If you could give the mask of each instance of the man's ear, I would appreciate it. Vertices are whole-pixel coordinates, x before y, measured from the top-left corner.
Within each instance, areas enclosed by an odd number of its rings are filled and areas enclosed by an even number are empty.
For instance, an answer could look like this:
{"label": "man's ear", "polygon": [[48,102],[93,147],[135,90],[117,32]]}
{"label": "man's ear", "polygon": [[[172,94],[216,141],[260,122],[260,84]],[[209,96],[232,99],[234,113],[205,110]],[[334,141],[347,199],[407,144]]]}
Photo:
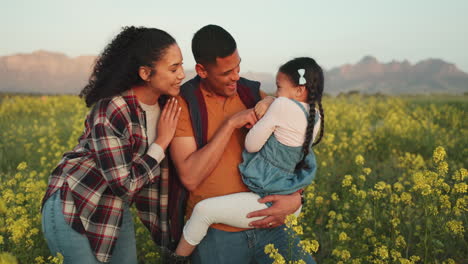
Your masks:
{"label": "man's ear", "polygon": [[207,78],[208,73],[207,72],[205,66],[204,66],[201,64],[197,63],[195,67],[195,69],[198,75],[203,79]]}
{"label": "man's ear", "polygon": [[140,66],[139,69],[138,73],[139,73],[140,78],[145,81],[149,81],[150,79],[151,73],[151,69],[149,67],[145,66]]}

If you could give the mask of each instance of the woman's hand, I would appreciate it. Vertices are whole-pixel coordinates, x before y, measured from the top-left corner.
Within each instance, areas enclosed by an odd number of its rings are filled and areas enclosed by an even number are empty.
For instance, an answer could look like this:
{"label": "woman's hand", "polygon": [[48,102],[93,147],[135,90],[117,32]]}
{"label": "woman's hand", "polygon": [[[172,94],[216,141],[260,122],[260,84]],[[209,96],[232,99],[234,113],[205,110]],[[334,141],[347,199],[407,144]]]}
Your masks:
{"label": "woman's hand", "polygon": [[178,104],[177,100],[173,97],[173,98],[169,99],[166,104],[162,112],[160,117],[156,128],[157,132],[157,137],[155,143],[159,145],[165,151],[174,136],[180,114],[182,108]]}
{"label": "woman's hand", "polygon": [[255,108],[255,112],[257,119],[261,119],[275,99],[275,97],[269,96],[267,96],[256,104],[254,110]]}

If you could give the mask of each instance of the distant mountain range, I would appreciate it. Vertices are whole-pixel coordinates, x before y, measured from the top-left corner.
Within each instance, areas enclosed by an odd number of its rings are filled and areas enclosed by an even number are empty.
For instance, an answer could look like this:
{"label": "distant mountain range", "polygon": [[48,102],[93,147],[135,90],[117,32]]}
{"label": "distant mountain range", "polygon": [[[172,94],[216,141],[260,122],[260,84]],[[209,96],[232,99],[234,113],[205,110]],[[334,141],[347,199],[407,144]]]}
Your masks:
{"label": "distant mountain range", "polygon": [[437,93],[460,94],[468,92],[468,74],[458,69],[454,64],[448,63],[440,59],[430,59],[424,60],[412,65],[406,60],[402,62],[393,61],[389,63],[379,63],[375,57],[367,56],[354,65],[348,64],[332,69],[326,72],[326,89],[332,94],[343,92],[356,91],[364,93],[405,94]]}
{"label": "distant mountain range", "polygon": [[[325,71],[325,92],[333,95],[355,91],[363,93],[404,94],[438,93],[461,94],[468,92],[468,74],[458,69],[455,65],[439,59],[428,59],[412,65],[407,61],[399,62],[382,63],[372,56],[366,56],[356,64],[347,64]],[[0,57],[0,92],[9,92],[67,94],[78,94],[87,82],[96,56],[81,56],[72,58],[60,53],[45,51],[37,51],[29,54],[19,54]],[[245,72],[242,76],[262,82],[263,89],[268,92],[273,92],[275,88],[275,80],[272,73]],[[194,70],[186,71],[187,79],[195,75]]]}

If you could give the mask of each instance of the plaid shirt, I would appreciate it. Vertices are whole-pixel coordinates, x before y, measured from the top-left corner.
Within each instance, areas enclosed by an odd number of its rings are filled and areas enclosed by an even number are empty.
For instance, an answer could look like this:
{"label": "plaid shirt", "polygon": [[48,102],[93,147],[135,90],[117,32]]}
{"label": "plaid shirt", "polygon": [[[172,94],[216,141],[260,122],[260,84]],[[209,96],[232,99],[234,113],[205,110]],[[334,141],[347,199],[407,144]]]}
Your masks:
{"label": "plaid shirt", "polygon": [[[106,262],[110,261],[112,251],[119,235],[124,203],[130,204],[135,203],[139,218],[150,231],[154,241],[161,246],[168,246],[171,242],[167,218],[169,179],[167,160],[166,158],[159,165],[157,160],[147,154],[148,147],[145,114],[131,90],[122,95],[100,100],[96,103],[86,118],[84,131],[77,146],[70,152],[65,153],[62,159],[50,177],[47,191],[44,198],[43,203],[54,193],[60,189],[63,205],[63,212],[66,221],[75,230],[87,236],[92,250],[99,261]],[[161,175],[156,169],[161,164]]]}

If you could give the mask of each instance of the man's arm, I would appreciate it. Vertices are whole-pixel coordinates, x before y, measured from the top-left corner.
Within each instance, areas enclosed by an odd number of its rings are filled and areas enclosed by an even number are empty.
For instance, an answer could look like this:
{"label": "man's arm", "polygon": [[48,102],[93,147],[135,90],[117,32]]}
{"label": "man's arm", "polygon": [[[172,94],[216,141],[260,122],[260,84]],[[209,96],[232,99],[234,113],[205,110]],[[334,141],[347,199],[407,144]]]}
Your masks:
{"label": "man's arm", "polygon": [[220,160],[234,130],[247,125],[251,126],[255,124],[257,120],[253,109],[247,109],[236,114],[224,122],[222,126],[217,131],[211,140],[202,148],[197,150],[196,142],[194,137],[175,137],[172,142],[170,148],[171,156],[179,174],[181,180],[185,187],[190,191],[196,189],[200,184],[214,169]]}

